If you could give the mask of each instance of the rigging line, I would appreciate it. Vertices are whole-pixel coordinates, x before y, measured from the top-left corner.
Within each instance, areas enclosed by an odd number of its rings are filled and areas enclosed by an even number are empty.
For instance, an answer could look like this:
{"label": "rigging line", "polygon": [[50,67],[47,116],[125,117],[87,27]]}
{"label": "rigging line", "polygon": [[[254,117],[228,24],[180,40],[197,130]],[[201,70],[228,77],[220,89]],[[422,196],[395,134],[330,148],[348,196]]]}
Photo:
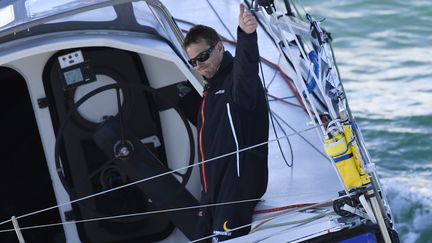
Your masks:
{"label": "rigging line", "polygon": [[[286,137],[279,137],[281,138],[269,140],[264,142],[240,149],[229,153],[218,156],[190,165],[179,168],[166,172],[153,176],[149,177],[120,186],[103,191],[93,194],[80,198],[67,202],[54,206],[43,209],[26,214],[16,217],[17,220],[51,210],[75,203],[81,201],[101,195],[105,194],[121,189],[128,187],[147,181],[154,179],[180,171],[187,169],[191,167],[207,163],[218,159],[236,154],[242,152],[274,142],[280,139],[284,139]],[[304,132],[314,129],[322,125],[317,125],[300,131],[296,131],[288,135],[289,136],[299,135]],[[11,222],[11,219],[1,222],[0,221],[0,225],[2,225]]]}
{"label": "rigging line", "polygon": [[291,0],[292,4],[294,7],[296,12],[300,19],[304,21],[304,19],[300,13],[300,12],[297,7],[297,5],[301,5],[300,6],[302,9],[305,15],[307,14],[307,12],[304,7],[303,4],[299,4],[296,0]]}
{"label": "rigging line", "polygon": [[302,106],[288,101],[286,100],[289,99],[295,98],[295,95],[282,97],[278,97],[271,94],[268,94],[269,98],[270,97],[274,99],[268,101],[280,101],[288,105],[297,106],[295,107],[303,108]]}
{"label": "rigging line", "polygon": [[[291,163],[289,166],[287,163],[288,167],[292,167],[294,162],[294,154],[291,142],[290,142],[289,138],[285,139],[287,140],[289,146],[290,152],[290,157]],[[279,127],[281,129],[285,136],[287,135],[285,129],[283,128],[278,120],[279,119],[274,119]],[[271,116],[274,116],[271,110],[270,112]],[[281,151],[283,154],[282,150]]]}
{"label": "rigging line", "polygon": [[[190,21],[188,21],[186,20],[173,17],[173,18],[176,22],[180,22],[193,26],[197,25],[196,24]],[[182,32],[184,32],[186,31],[182,29]]]}
{"label": "rigging line", "polygon": [[[275,128],[273,116],[271,112],[271,110],[268,98],[268,91],[269,90],[265,89],[265,98],[268,110],[268,112],[270,116],[271,124],[273,129],[274,135],[275,133],[276,138],[278,138],[278,136],[277,132]],[[280,144],[280,142],[278,139],[277,143],[282,156],[285,163],[288,167],[292,167],[293,165],[293,160],[291,160],[291,164],[289,164],[287,160]],[[263,87],[267,87],[264,74],[261,60],[259,58],[259,66],[261,73],[263,83]],[[286,137],[286,134],[284,130],[282,128],[282,130]],[[290,147],[292,152],[292,149],[290,145]],[[290,144],[289,141],[288,139],[288,143]],[[258,56],[260,56],[259,54],[258,52]]]}
{"label": "rigging line", "polygon": [[[341,198],[346,197],[346,195],[344,195],[336,198],[320,202],[310,206],[307,206],[303,208],[301,208],[301,211],[314,208],[320,206],[327,205],[325,204],[334,203],[332,202]],[[262,221],[261,222],[269,219],[272,220],[284,216],[284,214],[294,211],[295,210],[288,210],[284,212],[281,212],[268,218],[261,220],[257,220],[260,221]],[[229,230],[224,232],[232,232],[241,229],[251,226],[257,222],[251,222],[251,223],[240,226]],[[219,235],[217,234],[218,233],[207,236],[191,241],[190,242],[190,243],[199,242],[213,237]]]}
{"label": "rigging line", "polygon": [[[334,65],[336,69],[338,76],[339,80],[341,80],[342,80],[338,66],[337,61],[336,63],[336,58],[333,47],[332,41],[331,41],[329,42],[328,42],[331,52]],[[343,90],[344,94],[346,93]],[[339,82],[342,83],[341,81]]]}
{"label": "rigging line", "polygon": [[234,42],[236,39],[233,35],[229,29],[225,24],[223,20],[222,20],[220,16],[217,12],[216,10],[210,2],[211,1],[207,0],[207,2],[210,7],[213,11],[223,26],[231,37]]}
{"label": "rigging line", "polygon": [[275,99],[287,100],[290,99],[295,98],[295,95],[291,95],[289,96],[279,97],[275,97]]}
{"label": "rigging line", "polygon": [[269,99],[269,102],[272,102],[279,101],[285,104],[300,108],[301,109],[303,110],[303,107],[299,105],[289,101],[286,101],[289,99],[296,98],[295,96],[291,97],[285,97],[281,98],[270,94],[267,95],[273,99]]}
{"label": "rigging line", "polygon": [[[277,75],[278,71],[277,69],[273,67],[274,71],[273,77],[272,78],[269,82],[266,87],[268,89],[271,85],[275,79]],[[280,65],[281,57],[282,57],[280,53],[279,53],[277,65],[279,66]]]}
{"label": "rigging line", "polygon": [[[320,154],[327,160],[331,162],[327,155],[325,154],[318,148],[310,142],[304,137],[301,135],[298,136],[300,137],[307,143],[315,150]],[[291,129],[291,130],[296,131],[294,128],[279,115],[276,112],[272,111],[275,116],[286,125]]]}

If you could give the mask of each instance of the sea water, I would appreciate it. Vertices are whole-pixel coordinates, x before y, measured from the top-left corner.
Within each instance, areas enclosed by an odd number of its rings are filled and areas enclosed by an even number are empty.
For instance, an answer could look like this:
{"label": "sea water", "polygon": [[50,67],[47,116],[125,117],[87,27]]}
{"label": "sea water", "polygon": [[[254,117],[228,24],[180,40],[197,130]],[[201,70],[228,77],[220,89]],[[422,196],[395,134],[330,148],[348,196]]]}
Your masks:
{"label": "sea water", "polygon": [[432,23],[432,0],[394,0],[390,1],[342,0],[321,1],[315,0],[299,1],[309,13],[319,20],[324,19],[322,25],[332,34],[336,58],[352,111],[361,128],[372,159],[377,165],[377,171],[387,195],[401,240],[405,243],[419,242],[432,242]]}

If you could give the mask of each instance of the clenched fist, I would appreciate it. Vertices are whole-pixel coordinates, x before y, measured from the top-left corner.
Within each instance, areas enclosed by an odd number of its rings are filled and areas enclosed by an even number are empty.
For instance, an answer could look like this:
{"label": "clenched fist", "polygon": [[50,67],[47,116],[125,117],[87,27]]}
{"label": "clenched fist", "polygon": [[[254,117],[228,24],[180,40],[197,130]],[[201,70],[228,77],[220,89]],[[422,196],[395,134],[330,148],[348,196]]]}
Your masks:
{"label": "clenched fist", "polygon": [[254,32],[256,30],[257,26],[257,21],[255,17],[248,11],[246,10],[245,12],[245,6],[242,4],[240,4],[239,24],[239,26],[245,33],[250,34]]}

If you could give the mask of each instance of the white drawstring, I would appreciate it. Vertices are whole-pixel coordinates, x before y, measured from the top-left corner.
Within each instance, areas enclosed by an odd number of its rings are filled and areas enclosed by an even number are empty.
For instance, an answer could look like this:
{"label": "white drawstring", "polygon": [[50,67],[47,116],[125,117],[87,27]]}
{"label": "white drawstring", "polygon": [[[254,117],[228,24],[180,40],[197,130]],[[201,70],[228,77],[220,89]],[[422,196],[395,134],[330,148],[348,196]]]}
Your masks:
{"label": "white drawstring", "polygon": [[237,151],[236,155],[237,169],[237,176],[240,177],[240,168],[239,151],[239,147],[237,138],[234,125],[232,119],[230,108],[230,104],[228,102],[227,105],[227,112],[230,124],[230,125],[235,142],[236,146],[236,151]]}

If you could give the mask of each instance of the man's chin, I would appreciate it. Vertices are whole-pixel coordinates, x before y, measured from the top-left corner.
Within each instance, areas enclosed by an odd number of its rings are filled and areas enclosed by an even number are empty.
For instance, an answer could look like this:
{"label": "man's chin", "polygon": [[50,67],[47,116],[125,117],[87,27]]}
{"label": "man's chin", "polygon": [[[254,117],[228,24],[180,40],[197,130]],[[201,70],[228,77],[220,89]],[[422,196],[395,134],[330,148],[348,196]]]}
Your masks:
{"label": "man's chin", "polygon": [[201,75],[203,76],[207,79],[211,79],[214,75],[213,73],[206,72]]}

